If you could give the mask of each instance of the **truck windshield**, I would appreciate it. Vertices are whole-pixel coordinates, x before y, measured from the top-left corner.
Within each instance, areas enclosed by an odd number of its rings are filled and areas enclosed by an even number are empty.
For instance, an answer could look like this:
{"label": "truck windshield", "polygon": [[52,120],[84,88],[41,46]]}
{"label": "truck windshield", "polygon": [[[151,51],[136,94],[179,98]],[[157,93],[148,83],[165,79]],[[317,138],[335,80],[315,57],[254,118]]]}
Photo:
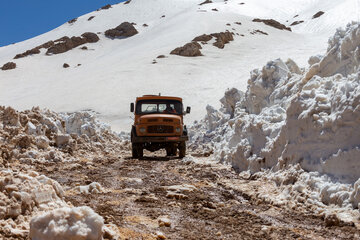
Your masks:
{"label": "truck windshield", "polygon": [[174,114],[178,114],[176,115],[182,114],[183,110],[183,107],[181,102],[180,101],[172,100],[142,100],[137,102],[136,107],[136,114],[152,114],[159,113]]}

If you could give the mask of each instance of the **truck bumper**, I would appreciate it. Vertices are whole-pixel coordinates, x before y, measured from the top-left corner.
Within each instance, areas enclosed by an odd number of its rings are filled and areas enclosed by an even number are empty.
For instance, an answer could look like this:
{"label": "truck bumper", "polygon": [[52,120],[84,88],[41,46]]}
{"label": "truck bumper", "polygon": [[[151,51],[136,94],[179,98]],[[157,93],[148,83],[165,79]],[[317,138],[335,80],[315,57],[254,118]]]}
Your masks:
{"label": "truck bumper", "polygon": [[161,142],[182,142],[187,141],[189,140],[188,136],[164,137],[142,137],[134,136],[132,139],[132,143],[138,143]]}

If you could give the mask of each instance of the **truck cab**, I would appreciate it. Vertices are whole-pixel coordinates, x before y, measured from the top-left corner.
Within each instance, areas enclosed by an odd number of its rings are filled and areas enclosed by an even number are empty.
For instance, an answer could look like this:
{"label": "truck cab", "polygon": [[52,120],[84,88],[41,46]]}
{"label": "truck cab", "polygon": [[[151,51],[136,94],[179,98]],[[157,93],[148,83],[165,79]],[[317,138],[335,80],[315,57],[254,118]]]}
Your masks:
{"label": "truck cab", "polygon": [[184,115],[190,113],[190,107],[187,107],[185,112],[183,107],[182,98],[177,97],[152,95],[144,95],[144,96],[136,98],[136,102],[130,104],[130,111],[134,113],[135,116],[131,131],[132,155],[133,158],[139,158],[143,157],[143,150],[145,149],[153,152],[161,149],[165,149],[168,156],[176,156],[178,150],[180,159],[186,156],[186,142],[188,139],[186,126],[184,124],[183,119]]}

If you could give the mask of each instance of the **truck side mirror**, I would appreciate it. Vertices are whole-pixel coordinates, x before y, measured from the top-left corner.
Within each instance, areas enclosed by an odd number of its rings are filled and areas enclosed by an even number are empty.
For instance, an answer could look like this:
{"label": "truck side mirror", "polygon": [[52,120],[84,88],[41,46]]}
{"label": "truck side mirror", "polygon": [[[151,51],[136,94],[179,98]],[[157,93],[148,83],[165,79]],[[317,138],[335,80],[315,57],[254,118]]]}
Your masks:
{"label": "truck side mirror", "polygon": [[130,106],[130,111],[133,112],[134,112],[134,103],[131,103]]}
{"label": "truck side mirror", "polygon": [[189,114],[191,111],[191,107],[188,106],[186,109],[186,113]]}

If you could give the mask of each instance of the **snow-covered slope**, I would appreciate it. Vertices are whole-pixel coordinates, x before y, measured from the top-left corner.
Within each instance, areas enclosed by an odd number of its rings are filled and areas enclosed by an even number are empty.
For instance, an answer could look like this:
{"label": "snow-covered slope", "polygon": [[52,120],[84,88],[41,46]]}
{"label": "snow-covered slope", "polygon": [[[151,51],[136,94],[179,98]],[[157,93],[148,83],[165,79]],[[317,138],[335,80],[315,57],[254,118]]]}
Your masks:
{"label": "snow-covered slope", "polygon": [[[120,3],[107,10],[96,11],[80,17],[72,24],[67,23],[52,31],[27,41],[0,48],[0,65],[13,60],[17,65],[16,70],[0,71],[0,104],[12,106],[19,109],[30,108],[37,105],[57,111],[75,111],[90,109],[100,113],[100,117],[111,124],[115,130],[128,130],[130,123],[129,103],[137,96],[150,93],[181,96],[186,104],[193,107],[192,114],[186,119],[189,123],[193,120],[201,118],[205,113],[205,105],[210,104],[219,107],[218,100],[227,88],[235,86],[242,90],[246,89],[248,72],[252,69],[264,65],[268,60],[280,57],[297,59],[299,65],[305,68],[308,57],[317,53],[325,52],[326,42],[335,29],[357,18],[357,0],[338,1],[302,0],[287,1],[283,0],[270,1],[260,0],[216,0],[209,4],[199,5],[203,0],[133,0],[128,4]],[[100,42],[85,45],[90,49],[85,52],[78,47],[65,53],[47,57],[43,48],[40,54],[12,60],[15,55],[33,48],[50,40],[54,40],[64,36],[79,36],[85,32],[99,33]],[[226,45],[224,49],[219,49],[210,44],[202,46],[203,57],[190,58],[169,55],[170,51],[189,42],[197,36],[226,30],[234,32],[234,41]],[[134,22],[139,34],[125,39],[109,39],[103,35],[106,30],[117,26],[125,21]],[[292,32],[277,29],[261,23],[252,22],[253,18],[274,19],[288,26],[293,22],[301,20],[305,22],[292,27]],[[152,64],[153,59],[162,54],[169,57],[157,60],[157,64]],[[319,11],[325,11],[324,15],[314,19],[311,17]],[[269,35],[250,34],[255,30],[262,30]],[[65,62],[71,66],[66,69],[62,67]],[[89,21],[90,16],[96,17]],[[234,24],[241,21],[241,25]]]}

